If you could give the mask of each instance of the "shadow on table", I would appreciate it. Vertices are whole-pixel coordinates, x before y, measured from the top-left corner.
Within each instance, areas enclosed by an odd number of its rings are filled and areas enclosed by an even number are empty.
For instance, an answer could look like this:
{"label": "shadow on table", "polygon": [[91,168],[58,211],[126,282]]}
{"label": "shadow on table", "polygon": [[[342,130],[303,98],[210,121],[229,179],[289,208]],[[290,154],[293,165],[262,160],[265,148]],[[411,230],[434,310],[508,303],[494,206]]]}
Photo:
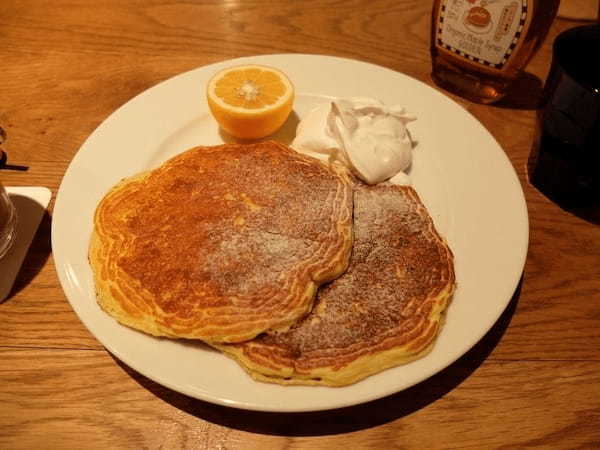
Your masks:
{"label": "shadow on table", "polygon": [[566,211],[592,224],[596,225],[600,225],[600,201],[596,200],[593,204],[582,206],[564,206],[559,203],[557,204]]}
{"label": "shadow on table", "polygon": [[356,406],[324,411],[301,413],[272,413],[248,411],[212,404],[177,393],[152,381],[115,359],[120,366],[138,383],[169,404],[187,413],[219,425],[254,433],[289,436],[302,436],[331,435],[352,432],[381,425],[409,415],[429,405],[447,394],[462,383],[467,378],[483,363],[499,342],[506,330],[516,309],[521,287],[520,282],[507,308],[493,327],[470,351],[443,371],[420,383],[397,394]]}
{"label": "shadow on table", "polygon": [[505,97],[496,103],[492,104],[491,106],[502,108],[526,110],[534,110],[539,108],[542,99],[543,89],[543,82],[536,76],[527,72],[523,72],[515,81],[509,89]]}

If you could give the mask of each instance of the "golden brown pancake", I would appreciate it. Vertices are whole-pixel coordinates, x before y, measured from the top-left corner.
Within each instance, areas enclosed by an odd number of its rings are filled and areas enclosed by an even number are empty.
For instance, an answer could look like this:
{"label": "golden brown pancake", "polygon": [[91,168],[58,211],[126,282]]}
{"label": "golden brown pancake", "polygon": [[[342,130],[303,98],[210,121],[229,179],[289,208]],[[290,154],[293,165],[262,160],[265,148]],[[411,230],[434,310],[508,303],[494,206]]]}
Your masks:
{"label": "golden brown pancake", "polygon": [[102,308],[122,323],[152,335],[201,339],[208,342],[238,342],[250,339],[264,331],[285,329],[310,311],[318,285],[338,277],[347,268],[352,240],[352,188],[345,170],[328,167],[312,158],[301,155],[278,143],[264,142],[250,145],[227,144],[215,147],[197,147],[171,159],[156,169],[121,181],[103,198],[96,210],[89,254],[90,263],[94,273],[98,302]]}
{"label": "golden brown pancake", "polygon": [[373,186],[357,185],[354,194],[354,241],[350,265],[343,275],[319,289],[315,307],[311,313],[285,332],[264,334],[249,342],[216,346],[234,358],[257,380],[285,384],[301,384],[338,386],[350,384],[382,370],[408,362],[424,355],[430,350],[442,324],[443,316],[454,288],[453,255],[437,231],[413,188],[386,184]]}

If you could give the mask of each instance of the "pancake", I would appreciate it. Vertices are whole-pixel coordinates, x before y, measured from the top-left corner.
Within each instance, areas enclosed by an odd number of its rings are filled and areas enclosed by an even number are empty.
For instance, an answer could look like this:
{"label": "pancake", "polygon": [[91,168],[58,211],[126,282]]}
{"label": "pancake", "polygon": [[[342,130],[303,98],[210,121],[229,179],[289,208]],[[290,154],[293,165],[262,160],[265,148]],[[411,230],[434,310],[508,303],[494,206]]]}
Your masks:
{"label": "pancake", "polygon": [[273,383],[340,386],[350,384],[388,368],[409,362],[426,354],[431,348],[442,325],[444,314],[454,289],[455,282],[452,253],[435,229],[432,221],[414,190],[410,187],[383,184],[374,186],[357,185],[354,192],[354,241],[350,265],[343,275],[319,289],[315,306],[311,313],[285,332],[264,334],[249,342],[216,346],[236,360],[257,380]]}
{"label": "pancake", "polygon": [[172,158],[156,169],[124,180],[110,190],[97,206],[89,251],[89,261],[93,270],[98,302],[103,309],[123,324],[156,336],[199,339],[209,342],[238,342],[250,339],[262,332],[287,328],[310,311],[319,285],[340,275],[347,268],[352,241],[352,187],[346,171],[340,168],[329,167],[313,158],[301,155],[281,144],[271,141],[248,145],[229,144],[213,147],[198,147]]}

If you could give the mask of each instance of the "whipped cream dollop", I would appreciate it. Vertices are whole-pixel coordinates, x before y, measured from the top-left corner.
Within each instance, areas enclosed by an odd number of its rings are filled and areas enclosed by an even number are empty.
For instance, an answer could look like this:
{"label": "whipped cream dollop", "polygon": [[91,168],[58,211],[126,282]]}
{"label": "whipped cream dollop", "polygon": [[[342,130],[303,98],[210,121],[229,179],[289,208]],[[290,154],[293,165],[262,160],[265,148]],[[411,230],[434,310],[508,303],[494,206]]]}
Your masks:
{"label": "whipped cream dollop", "polygon": [[413,143],[405,124],[417,119],[398,106],[387,106],[376,99],[358,97],[338,99],[322,104],[311,111],[298,125],[296,135],[291,147],[297,151],[331,163],[336,161],[345,165],[359,178],[369,184],[375,184],[387,180],[396,184],[410,184],[410,179],[405,172],[411,165]]}

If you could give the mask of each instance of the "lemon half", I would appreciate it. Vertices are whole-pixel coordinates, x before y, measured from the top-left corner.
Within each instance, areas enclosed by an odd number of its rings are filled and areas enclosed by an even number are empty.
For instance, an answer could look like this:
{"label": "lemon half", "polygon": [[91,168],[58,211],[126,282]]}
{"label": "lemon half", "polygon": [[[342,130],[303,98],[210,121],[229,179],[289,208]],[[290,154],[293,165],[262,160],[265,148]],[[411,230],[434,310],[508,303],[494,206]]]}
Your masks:
{"label": "lemon half", "polygon": [[207,86],[207,98],[209,107],[213,115],[221,127],[230,134],[238,138],[247,139],[257,139],[270,135],[279,129],[286,121],[292,109],[294,98],[294,87],[288,77],[278,69],[260,65],[240,65],[221,70],[212,77]]}

